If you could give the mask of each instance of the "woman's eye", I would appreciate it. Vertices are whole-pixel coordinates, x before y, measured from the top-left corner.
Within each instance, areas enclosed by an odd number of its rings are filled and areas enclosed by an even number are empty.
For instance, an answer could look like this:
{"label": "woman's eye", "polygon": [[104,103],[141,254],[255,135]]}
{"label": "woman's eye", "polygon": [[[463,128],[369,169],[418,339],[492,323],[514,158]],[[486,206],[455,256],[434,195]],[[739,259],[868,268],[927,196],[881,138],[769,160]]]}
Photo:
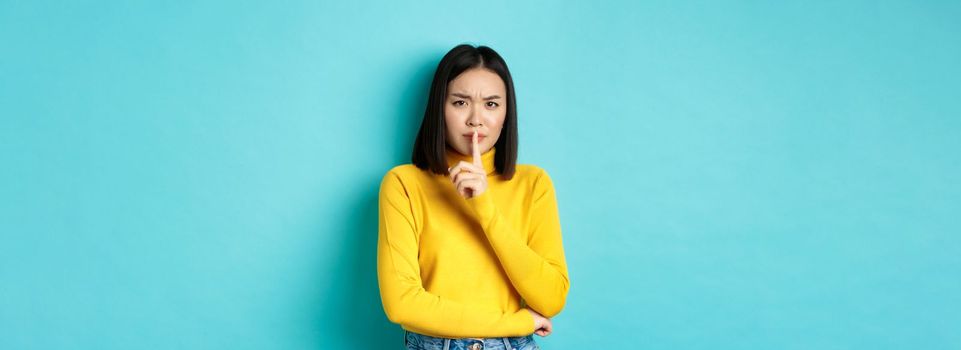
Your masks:
{"label": "woman's eye", "polygon": [[463,104],[465,102],[461,100],[456,100],[458,101],[454,101],[453,104],[459,106]]}
{"label": "woman's eye", "polygon": [[498,105],[498,103],[494,102],[488,102],[488,106],[493,107],[497,107]]}

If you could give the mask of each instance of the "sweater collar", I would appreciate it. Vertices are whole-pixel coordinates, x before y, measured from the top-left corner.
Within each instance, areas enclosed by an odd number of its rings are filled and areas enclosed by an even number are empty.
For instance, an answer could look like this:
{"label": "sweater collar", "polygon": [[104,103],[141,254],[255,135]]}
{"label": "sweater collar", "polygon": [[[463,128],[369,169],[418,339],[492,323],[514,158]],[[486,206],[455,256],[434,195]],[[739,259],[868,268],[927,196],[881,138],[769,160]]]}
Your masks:
{"label": "sweater collar", "polygon": [[[448,166],[452,167],[461,161],[472,163],[473,159],[472,155],[463,155],[449,146],[445,147],[445,152]],[[495,172],[494,158],[496,147],[492,147],[491,149],[481,155],[481,159],[483,166],[489,176]]]}

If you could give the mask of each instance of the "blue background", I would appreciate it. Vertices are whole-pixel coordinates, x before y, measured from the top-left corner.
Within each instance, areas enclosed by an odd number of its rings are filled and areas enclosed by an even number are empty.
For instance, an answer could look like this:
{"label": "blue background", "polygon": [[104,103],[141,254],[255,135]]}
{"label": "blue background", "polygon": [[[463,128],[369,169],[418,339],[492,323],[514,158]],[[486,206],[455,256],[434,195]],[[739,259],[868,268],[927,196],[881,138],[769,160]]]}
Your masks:
{"label": "blue background", "polygon": [[517,90],[522,163],[538,164],[552,175],[557,191],[572,286],[565,310],[554,319],[555,334],[538,340],[545,349],[626,348],[677,349],[961,349],[961,58],[961,5],[958,1],[640,2],[319,2],[178,1],[54,2],[1,0],[0,19],[0,347],[7,349],[402,349],[402,330],[383,315],[375,274],[378,184],[390,167],[408,162],[433,70],[445,52],[459,43],[486,44],[498,50],[511,66]]}

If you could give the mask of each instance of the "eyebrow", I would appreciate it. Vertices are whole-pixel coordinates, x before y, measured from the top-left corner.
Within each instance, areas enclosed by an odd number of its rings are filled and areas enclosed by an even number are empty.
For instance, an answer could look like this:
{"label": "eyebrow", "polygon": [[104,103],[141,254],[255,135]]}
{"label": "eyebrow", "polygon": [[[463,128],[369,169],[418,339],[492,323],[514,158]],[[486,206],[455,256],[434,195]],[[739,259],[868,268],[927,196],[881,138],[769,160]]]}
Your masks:
{"label": "eyebrow", "polygon": [[[459,93],[452,93],[452,95],[458,97],[462,98],[471,99],[472,97],[468,95]],[[489,100],[498,99],[502,98],[498,95],[490,95],[492,96],[484,97],[483,100]]]}

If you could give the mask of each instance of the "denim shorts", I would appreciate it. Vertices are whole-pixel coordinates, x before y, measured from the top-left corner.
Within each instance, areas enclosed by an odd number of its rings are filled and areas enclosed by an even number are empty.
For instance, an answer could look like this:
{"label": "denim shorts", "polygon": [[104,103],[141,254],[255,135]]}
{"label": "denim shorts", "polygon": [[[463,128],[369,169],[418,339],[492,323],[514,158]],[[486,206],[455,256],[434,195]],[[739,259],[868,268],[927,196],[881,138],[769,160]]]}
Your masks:
{"label": "denim shorts", "polygon": [[461,338],[455,339],[434,337],[405,330],[405,345],[407,350],[518,350],[540,350],[539,346],[534,340],[532,335],[518,337],[484,338],[482,340],[467,338]]}

